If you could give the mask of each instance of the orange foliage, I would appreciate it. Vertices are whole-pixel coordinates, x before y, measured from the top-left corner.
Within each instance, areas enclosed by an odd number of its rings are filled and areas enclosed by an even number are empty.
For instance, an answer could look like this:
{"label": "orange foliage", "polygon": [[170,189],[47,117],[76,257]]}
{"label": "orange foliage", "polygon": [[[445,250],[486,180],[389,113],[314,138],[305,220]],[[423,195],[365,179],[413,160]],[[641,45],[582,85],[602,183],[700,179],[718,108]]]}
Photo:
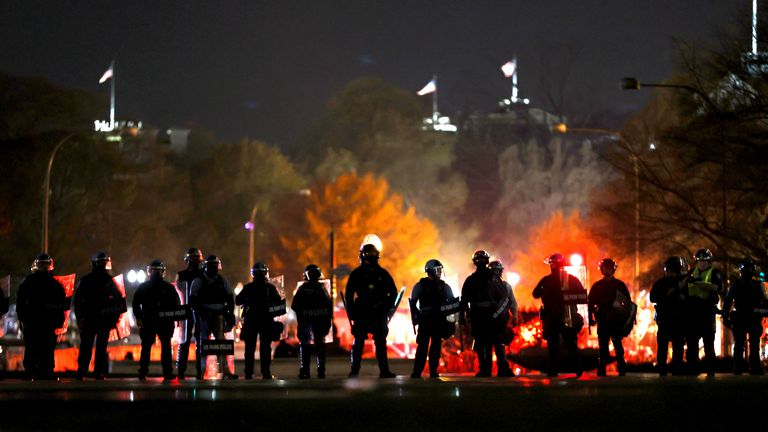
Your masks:
{"label": "orange foliage", "polygon": [[629,286],[632,281],[632,264],[631,257],[624,258],[610,255],[611,251],[610,245],[604,244],[598,244],[597,240],[589,234],[589,229],[576,211],[566,218],[561,211],[557,211],[549,218],[536,227],[532,227],[528,250],[517,251],[513,258],[513,263],[507,270],[519,272],[521,279],[515,291],[516,300],[521,308],[539,307],[540,301],[532,298],[532,291],[538,281],[550,271],[548,266],[542,261],[554,253],[561,253],[568,259],[571,254],[577,253],[583,255],[588,274],[588,283],[592,284],[601,277],[597,267],[598,262],[603,258],[612,257],[619,265],[616,276],[624,281]]}
{"label": "orange foliage", "polygon": [[[366,234],[375,233],[382,239],[383,249],[380,262],[392,275],[398,285],[411,287],[423,274],[423,265],[429,259],[438,255],[440,244],[437,228],[428,219],[417,217],[414,206],[406,208],[402,196],[390,192],[387,180],[367,174],[362,177],[351,173],[339,176],[331,183],[321,187],[311,194],[309,207],[305,213],[306,235],[293,237],[286,235],[281,237],[282,244],[299,263],[318,263],[328,273],[326,266],[329,252],[328,237],[330,229],[334,228],[337,265],[345,264],[353,268],[357,267],[360,244]],[[338,287],[344,287],[345,280],[338,280]]]}

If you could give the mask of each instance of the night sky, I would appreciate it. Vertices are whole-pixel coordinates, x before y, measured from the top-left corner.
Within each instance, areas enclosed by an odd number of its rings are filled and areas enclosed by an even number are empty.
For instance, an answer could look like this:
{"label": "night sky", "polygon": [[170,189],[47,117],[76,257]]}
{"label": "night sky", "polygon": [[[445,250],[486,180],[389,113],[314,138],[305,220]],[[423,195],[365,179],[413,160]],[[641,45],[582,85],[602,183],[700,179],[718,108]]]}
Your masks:
{"label": "night sky", "polygon": [[635,75],[650,83],[668,78],[673,71],[673,39],[716,45],[723,34],[735,35],[749,43],[751,0],[654,0],[380,1],[207,1],[195,0],[173,1],[4,1],[0,3],[0,70],[13,75],[43,76],[60,85],[108,94],[108,85],[98,86],[98,80],[114,57],[116,61],[118,118],[139,119],[162,128],[196,124],[213,130],[219,139],[258,138],[286,146],[321,112],[329,97],[357,76],[379,76],[414,93],[438,73],[441,112],[452,115],[458,110],[493,110],[498,101],[509,94],[509,83],[498,68],[516,53],[519,62],[521,94],[547,109],[545,90],[565,82],[567,107],[572,111],[610,111],[627,114],[640,108],[648,96],[619,90],[620,77]]}

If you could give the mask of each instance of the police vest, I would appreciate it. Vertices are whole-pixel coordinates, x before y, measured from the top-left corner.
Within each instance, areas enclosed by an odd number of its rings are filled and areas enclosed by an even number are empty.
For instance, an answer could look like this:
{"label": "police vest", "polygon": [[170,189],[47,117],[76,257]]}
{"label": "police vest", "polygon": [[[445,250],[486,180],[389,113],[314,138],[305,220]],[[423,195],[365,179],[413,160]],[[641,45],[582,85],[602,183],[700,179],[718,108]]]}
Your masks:
{"label": "police vest", "polygon": [[711,267],[701,272],[696,268],[691,274],[696,278],[700,278],[702,282],[696,283],[688,283],[688,295],[692,297],[698,297],[706,300],[716,288],[713,288],[711,279],[714,267]]}

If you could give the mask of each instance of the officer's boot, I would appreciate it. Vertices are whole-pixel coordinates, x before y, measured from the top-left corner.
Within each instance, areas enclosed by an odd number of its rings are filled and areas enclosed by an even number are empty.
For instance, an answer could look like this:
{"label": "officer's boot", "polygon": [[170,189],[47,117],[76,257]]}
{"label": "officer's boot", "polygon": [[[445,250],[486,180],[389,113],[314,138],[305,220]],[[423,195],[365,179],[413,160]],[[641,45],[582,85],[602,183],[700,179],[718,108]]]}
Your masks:
{"label": "officer's boot", "polygon": [[379,367],[380,372],[379,377],[382,378],[394,378],[397,376],[389,370],[387,354],[386,338],[382,337],[375,341],[375,351],[376,357]]}
{"label": "officer's boot", "polygon": [[310,355],[309,344],[303,344],[303,343],[299,345],[300,364],[299,379],[309,379],[310,377],[309,367],[310,361]]}
{"label": "officer's boot", "polygon": [[478,357],[479,370],[477,374],[476,372],[476,377],[491,377],[492,359],[492,353],[490,349],[483,344],[476,348],[476,352]]}
{"label": "officer's boot", "polygon": [[414,365],[412,373],[410,378],[421,378],[424,367],[426,363],[427,357],[427,343],[423,343],[417,344],[417,347],[414,360]]}
{"label": "officer's boot", "polygon": [[355,337],[350,355],[351,369],[348,378],[354,378],[358,376],[360,371],[363,348],[364,348],[365,339],[361,338]]}
{"label": "officer's boot", "polygon": [[326,365],[326,350],[325,343],[320,344],[316,344],[317,366],[317,377],[321,379],[325,379]]}

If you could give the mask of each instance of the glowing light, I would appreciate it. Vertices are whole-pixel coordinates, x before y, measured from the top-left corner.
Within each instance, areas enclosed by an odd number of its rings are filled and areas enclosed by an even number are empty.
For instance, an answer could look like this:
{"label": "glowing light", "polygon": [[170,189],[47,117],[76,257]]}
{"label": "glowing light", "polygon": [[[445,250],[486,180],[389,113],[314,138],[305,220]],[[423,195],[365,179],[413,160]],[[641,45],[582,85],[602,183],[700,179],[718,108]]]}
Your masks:
{"label": "glowing light", "polygon": [[367,234],[364,238],[361,244],[360,248],[362,249],[362,247],[369,244],[374,246],[379,252],[383,252],[383,244],[380,238],[375,234]]}
{"label": "glowing light", "polygon": [[244,229],[249,231],[253,231],[255,227],[255,224],[251,221],[247,221],[244,225]]}
{"label": "glowing light", "polygon": [[127,274],[127,279],[129,283],[135,283],[137,280],[137,272],[134,270],[130,270]]}
{"label": "glowing light", "polygon": [[571,266],[582,266],[583,264],[583,257],[579,254],[572,254],[569,259]]}
{"label": "glowing light", "polygon": [[136,272],[136,282],[141,283],[145,282],[147,278],[147,275],[144,270],[138,270],[140,271]]}
{"label": "glowing light", "polygon": [[507,281],[513,288],[518,284],[519,284],[521,278],[519,273],[515,272],[507,272]]}
{"label": "glowing light", "polygon": [[512,77],[516,71],[517,66],[516,63],[517,62],[509,61],[500,67],[505,77],[510,78],[508,77]]}

